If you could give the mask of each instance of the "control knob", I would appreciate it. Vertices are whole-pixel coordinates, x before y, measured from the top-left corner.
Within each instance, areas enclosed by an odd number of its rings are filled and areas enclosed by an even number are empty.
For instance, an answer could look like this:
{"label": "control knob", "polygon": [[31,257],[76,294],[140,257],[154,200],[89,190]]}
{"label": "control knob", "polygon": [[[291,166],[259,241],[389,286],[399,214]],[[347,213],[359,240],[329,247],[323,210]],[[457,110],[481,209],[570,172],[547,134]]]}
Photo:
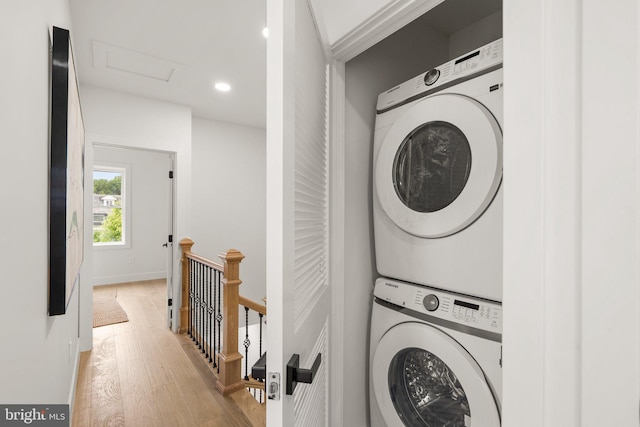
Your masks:
{"label": "control knob", "polygon": [[439,300],[437,296],[433,294],[428,294],[423,300],[423,304],[427,311],[434,311],[438,308],[439,304]]}
{"label": "control knob", "polygon": [[436,68],[434,68],[427,72],[424,78],[425,85],[429,86],[435,83],[438,79],[440,75],[440,71]]}

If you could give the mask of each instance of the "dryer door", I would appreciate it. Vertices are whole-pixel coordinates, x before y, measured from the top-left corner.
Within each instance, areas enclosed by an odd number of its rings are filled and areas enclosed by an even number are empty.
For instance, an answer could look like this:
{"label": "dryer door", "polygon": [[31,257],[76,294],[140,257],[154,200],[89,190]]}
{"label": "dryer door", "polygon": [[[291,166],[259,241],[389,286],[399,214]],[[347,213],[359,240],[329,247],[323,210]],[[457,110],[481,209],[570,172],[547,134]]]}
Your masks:
{"label": "dryer door", "polygon": [[498,122],[488,109],[474,99],[459,94],[444,94],[425,98],[406,111],[391,128],[382,143],[376,159],[374,168],[376,192],[383,210],[398,227],[415,236],[427,238],[444,237],[455,233],[469,226],[486,210],[498,190],[502,176],[502,133]]}
{"label": "dryer door", "polygon": [[423,323],[408,322],[393,327],[382,338],[375,351],[371,373],[375,396],[386,423],[390,427],[414,426],[435,427],[500,427],[500,416],[495,397],[481,369],[476,362],[460,344],[444,332]]}

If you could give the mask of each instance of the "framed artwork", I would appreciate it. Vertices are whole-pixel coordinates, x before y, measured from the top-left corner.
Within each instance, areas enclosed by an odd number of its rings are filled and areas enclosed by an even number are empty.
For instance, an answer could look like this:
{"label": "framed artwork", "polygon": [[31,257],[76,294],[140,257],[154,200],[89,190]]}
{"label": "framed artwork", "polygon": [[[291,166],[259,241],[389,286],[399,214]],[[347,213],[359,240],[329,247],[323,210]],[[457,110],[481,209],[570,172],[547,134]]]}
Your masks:
{"label": "framed artwork", "polygon": [[83,260],[84,180],[84,129],[72,49],[68,30],[57,27],[52,28],[50,135],[49,221],[49,299],[48,310],[50,316],[65,314],[71,296],[78,281],[80,268]]}

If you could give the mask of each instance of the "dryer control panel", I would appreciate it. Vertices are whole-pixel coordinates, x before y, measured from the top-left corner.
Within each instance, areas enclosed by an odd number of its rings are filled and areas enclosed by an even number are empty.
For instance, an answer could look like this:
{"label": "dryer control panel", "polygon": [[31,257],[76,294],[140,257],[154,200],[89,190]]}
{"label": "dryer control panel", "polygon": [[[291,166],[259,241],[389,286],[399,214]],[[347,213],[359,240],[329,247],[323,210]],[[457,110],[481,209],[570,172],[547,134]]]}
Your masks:
{"label": "dryer control panel", "polygon": [[447,292],[439,289],[411,284],[386,278],[379,278],[376,282],[374,296],[397,306],[446,321],[464,325],[474,328],[502,334],[502,309],[501,304],[495,302]]}
{"label": "dryer control panel", "polygon": [[474,77],[484,72],[488,72],[501,66],[503,58],[503,43],[501,38],[495,41],[430,70],[382,93],[378,96],[377,109],[378,113],[394,107],[408,100],[419,98]]}

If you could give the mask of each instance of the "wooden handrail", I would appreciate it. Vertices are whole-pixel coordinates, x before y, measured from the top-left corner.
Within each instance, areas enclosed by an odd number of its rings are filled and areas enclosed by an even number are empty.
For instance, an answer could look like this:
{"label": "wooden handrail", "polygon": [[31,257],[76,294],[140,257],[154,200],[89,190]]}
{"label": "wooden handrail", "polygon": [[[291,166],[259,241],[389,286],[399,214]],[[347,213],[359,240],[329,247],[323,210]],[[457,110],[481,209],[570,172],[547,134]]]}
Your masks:
{"label": "wooden handrail", "polygon": [[206,266],[208,266],[214,269],[219,271],[223,271],[224,268],[222,264],[217,263],[201,256],[197,255],[192,252],[191,251],[188,255],[188,259],[191,259],[200,263]]}
{"label": "wooden handrail", "polygon": [[245,297],[241,296],[239,296],[239,304],[266,316],[267,314],[267,310],[266,306],[258,303]]}

